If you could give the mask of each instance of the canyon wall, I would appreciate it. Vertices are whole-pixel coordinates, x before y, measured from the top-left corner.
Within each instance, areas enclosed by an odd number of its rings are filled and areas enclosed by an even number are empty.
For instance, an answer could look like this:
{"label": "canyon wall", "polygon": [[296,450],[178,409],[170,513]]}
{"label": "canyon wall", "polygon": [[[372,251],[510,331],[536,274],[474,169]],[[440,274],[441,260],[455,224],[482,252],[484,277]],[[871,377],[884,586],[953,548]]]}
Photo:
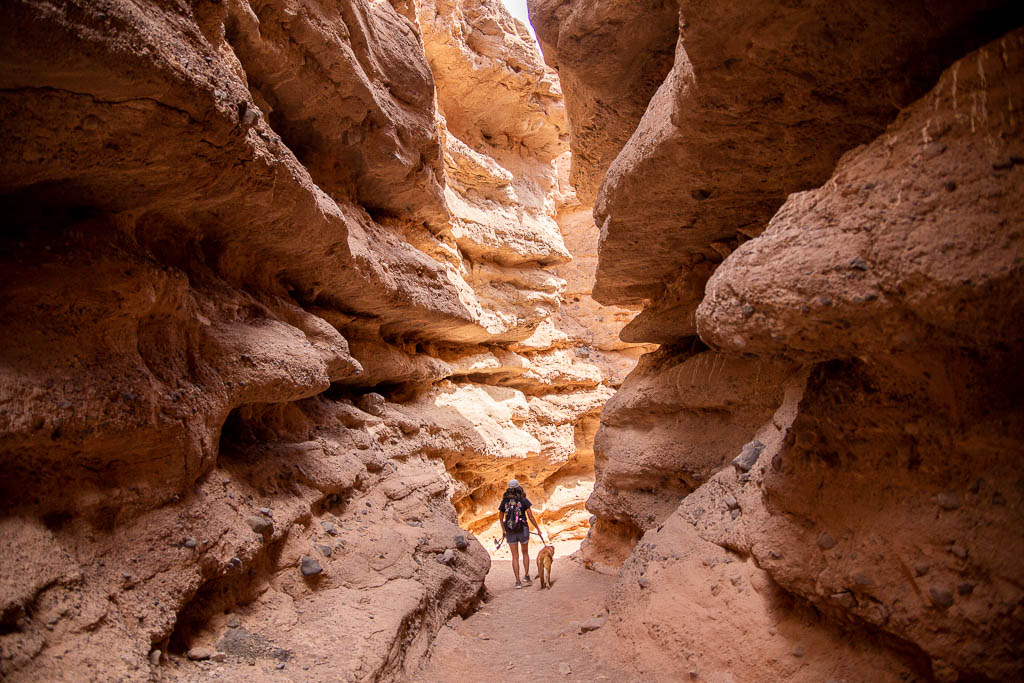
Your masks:
{"label": "canyon wall", "polygon": [[[531,0],[531,14],[547,59],[565,85],[577,184],[596,196],[594,217],[601,231],[595,300],[644,309],[622,332],[622,339],[661,345],[640,362],[605,408],[595,443],[596,487],[587,505],[598,519],[583,547],[589,565],[621,574],[610,605],[617,634],[636,646],[636,666],[648,674],[719,680],[895,680],[912,676],[950,680],[1009,680],[1021,677],[1024,607],[1021,519],[1024,497],[1013,463],[1024,442],[1020,388],[1024,330],[1022,206],[1024,150],[1020,114],[1024,49],[1020,10],[1008,3],[697,3]],[[587,30],[605,20],[622,32]],[[595,136],[595,121],[616,120]],[[676,51],[666,68],[666,39]]]}
{"label": "canyon wall", "polygon": [[[0,9],[0,103],[6,134],[0,157],[0,192],[8,226],[3,233],[0,374],[0,452],[4,469],[0,572],[0,675],[10,680],[202,677],[212,658],[224,674],[248,679],[301,669],[303,680],[386,680],[418,666],[441,623],[479,600],[490,557],[471,532],[487,530],[506,478],[522,478],[554,533],[584,535],[598,412],[644,347],[616,339],[632,310],[598,305],[589,296],[596,264],[596,228],[566,182],[568,138],[558,77],[545,66],[529,34],[496,0],[133,2],[118,0],[21,1]],[[585,252],[574,265],[566,241]]]}

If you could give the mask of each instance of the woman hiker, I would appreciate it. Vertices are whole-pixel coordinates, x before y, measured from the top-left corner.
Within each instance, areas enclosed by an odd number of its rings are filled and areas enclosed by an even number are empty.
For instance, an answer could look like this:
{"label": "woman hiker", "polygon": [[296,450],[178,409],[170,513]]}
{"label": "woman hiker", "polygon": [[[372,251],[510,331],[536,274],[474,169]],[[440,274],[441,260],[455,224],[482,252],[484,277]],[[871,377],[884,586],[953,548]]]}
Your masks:
{"label": "woman hiker", "polygon": [[519,590],[523,586],[520,577],[519,559],[517,555],[517,544],[522,557],[525,573],[523,580],[527,585],[531,585],[528,545],[530,532],[527,520],[533,525],[539,536],[541,531],[531,509],[532,503],[527,499],[524,491],[517,480],[513,479],[509,481],[499,507],[500,521],[504,537],[507,541],[511,550],[513,571],[516,579],[515,587]]}

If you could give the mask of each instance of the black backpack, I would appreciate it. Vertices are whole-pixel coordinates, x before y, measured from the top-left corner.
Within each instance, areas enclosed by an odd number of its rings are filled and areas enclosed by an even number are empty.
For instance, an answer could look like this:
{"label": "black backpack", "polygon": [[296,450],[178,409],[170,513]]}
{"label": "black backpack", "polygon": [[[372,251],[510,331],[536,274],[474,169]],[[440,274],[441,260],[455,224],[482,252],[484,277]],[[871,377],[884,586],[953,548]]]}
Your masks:
{"label": "black backpack", "polygon": [[526,522],[521,499],[516,497],[512,497],[507,500],[507,504],[505,512],[505,521],[504,525],[507,532],[520,532],[525,528]]}

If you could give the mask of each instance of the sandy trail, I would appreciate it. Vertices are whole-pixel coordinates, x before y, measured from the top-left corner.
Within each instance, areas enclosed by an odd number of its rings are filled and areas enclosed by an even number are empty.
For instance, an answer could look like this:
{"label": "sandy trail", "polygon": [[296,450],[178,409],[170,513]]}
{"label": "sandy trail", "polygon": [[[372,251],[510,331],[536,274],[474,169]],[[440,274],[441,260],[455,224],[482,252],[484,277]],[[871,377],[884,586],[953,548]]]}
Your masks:
{"label": "sandy trail", "polygon": [[[603,637],[610,626],[585,634],[579,633],[579,623],[604,613],[605,597],[615,579],[585,569],[570,557],[556,557],[552,573],[552,589],[542,590],[536,577],[532,586],[516,590],[510,560],[495,559],[486,580],[486,587],[491,597],[481,609],[466,619],[455,617],[438,633],[431,662],[412,680],[419,681],[461,681],[488,683],[513,680],[534,681],[627,681],[640,680],[635,672],[623,670],[618,653],[607,648],[611,639]],[[541,545],[531,544],[531,576],[535,575],[534,557]]]}

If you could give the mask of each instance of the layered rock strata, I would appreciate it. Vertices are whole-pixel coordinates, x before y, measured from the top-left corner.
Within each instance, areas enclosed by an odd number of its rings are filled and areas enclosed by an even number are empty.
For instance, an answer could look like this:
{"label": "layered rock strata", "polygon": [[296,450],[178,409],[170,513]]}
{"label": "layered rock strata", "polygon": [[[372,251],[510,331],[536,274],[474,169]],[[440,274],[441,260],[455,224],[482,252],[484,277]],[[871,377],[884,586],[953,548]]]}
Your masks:
{"label": "layered rock strata", "polygon": [[300,667],[308,680],[387,680],[418,665],[440,624],[478,599],[490,559],[472,534],[508,476],[521,476],[566,528],[579,532],[583,496],[567,494],[586,473],[599,407],[633,362],[628,346],[585,330],[604,308],[569,317],[583,326],[560,332],[551,322],[572,271],[558,218],[580,211],[558,174],[568,145],[559,87],[523,28],[495,1],[146,3],[24,0],[0,9],[0,105],[7,134],[0,165],[0,192],[9,227],[3,236],[2,320],[6,342],[0,350],[0,449],[3,465],[0,673],[7,679],[203,677],[210,658],[232,676],[251,678]]}
{"label": "layered rock strata", "polygon": [[[769,678],[828,678],[1009,680],[1020,676],[1022,574],[1015,526],[1023,500],[1008,471],[1024,437],[1018,412],[1022,306],[1020,67],[1020,12],[1006,3],[928,5],[754,3],[742,8],[682,2],[674,65],[621,149],[589,150],[590,157],[610,158],[594,209],[602,238],[595,298],[606,303],[642,304],[645,310],[623,331],[623,339],[661,343],[661,350],[641,362],[606,408],[596,443],[597,485],[588,505],[599,519],[584,548],[592,565],[613,567],[627,556],[613,601],[620,633],[637,640],[639,654],[664,658],[665,671],[704,677],[765,678],[765,672],[736,662],[765,661]],[[545,17],[585,12],[581,3],[535,2],[532,13],[559,69],[579,40]],[[634,52],[650,72],[652,44],[643,43]],[[593,105],[567,103],[570,114]]]}

